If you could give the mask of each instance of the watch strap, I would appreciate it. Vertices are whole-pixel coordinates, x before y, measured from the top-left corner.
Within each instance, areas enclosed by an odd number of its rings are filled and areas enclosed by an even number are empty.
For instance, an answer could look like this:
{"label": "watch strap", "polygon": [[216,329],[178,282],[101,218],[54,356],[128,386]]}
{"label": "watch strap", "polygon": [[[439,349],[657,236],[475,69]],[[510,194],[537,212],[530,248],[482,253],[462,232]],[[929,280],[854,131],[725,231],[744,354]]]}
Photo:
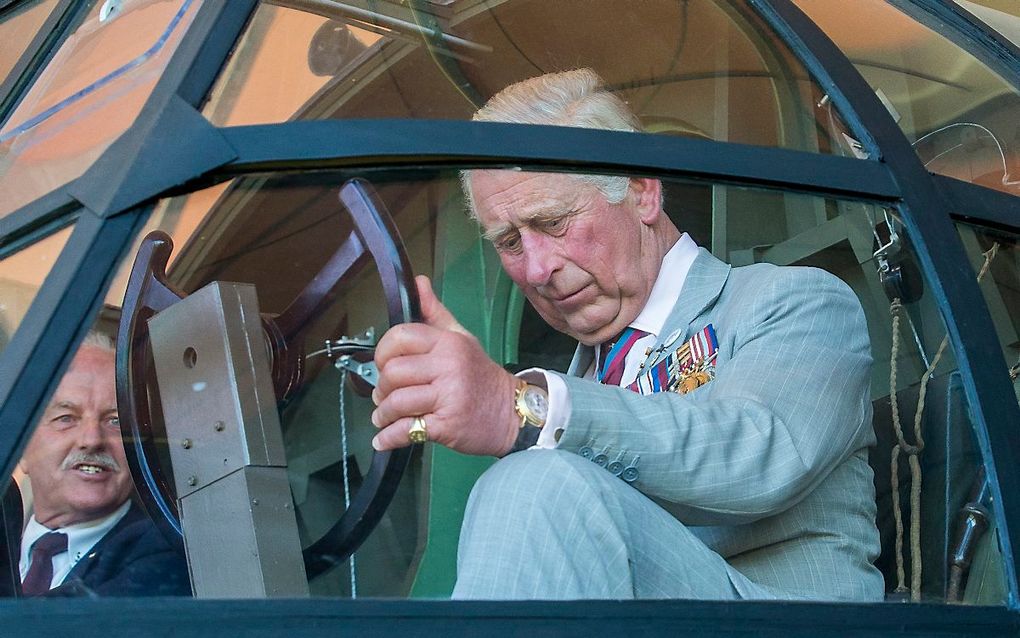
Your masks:
{"label": "watch strap", "polygon": [[539,438],[543,428],[527,423],[519,429],[518,435],[512,448],[508,453],[509,454],[529,449],[537,444]]}

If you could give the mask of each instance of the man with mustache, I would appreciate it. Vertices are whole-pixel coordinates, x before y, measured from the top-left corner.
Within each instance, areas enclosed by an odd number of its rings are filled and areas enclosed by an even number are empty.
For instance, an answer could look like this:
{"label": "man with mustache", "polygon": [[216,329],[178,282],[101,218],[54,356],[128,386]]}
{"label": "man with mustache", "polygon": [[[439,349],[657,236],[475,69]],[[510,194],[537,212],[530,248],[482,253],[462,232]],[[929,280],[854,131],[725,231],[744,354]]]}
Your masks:
{"label": "man with mustache", "polygon": [[[849,286],[822,270],[758,264],[734,269],[698,247],[665,213],[659,179],[480,169],[463,174],[465,195],[486,239],[491,240],[504,269],[547,323],[580,342],[568,374],[532,369],[514,377],[493,361],[438,300],[427,278],[417,279],[424,322],[395,326],[382,337],[374,355],[379,374],[372,421],[380,430],[372,444],[380,451],[427,440],[467,453],[502,457],[474,485],[461,530],[455,597],[497,599],[655,598],[881,600],[884,580],[872,563],[879,551],[872,477],[866,450],[874,441],[869,393],[870,343],[862,308]],[[639,121],[593,72],[584,69],[536,77],[504,89],[476,114],[475,120],[639,131]]]}
{"label": "man with mustache", "polygon": [[143,511],[131,500],[133,485],[121,438],[115,387],[115,355],[111,339],[97,333],[88,334],[49,403],[19,464],[31,483],[34,510],[23,533],[20,564],[24,596],[140,596],[191,595],[186,561],[165,541]]}

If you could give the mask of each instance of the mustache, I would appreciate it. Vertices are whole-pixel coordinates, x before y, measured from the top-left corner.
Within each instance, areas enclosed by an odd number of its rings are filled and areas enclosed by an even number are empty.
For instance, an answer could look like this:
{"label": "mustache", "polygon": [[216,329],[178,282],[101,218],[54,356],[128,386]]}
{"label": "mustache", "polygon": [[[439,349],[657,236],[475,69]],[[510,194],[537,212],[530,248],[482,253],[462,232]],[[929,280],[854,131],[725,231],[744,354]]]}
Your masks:
{"label": "mustache", "polygon": [[76,452],[67,456],[64,460],[61,466],[61,470],[70,470],[81,464],[95,465],[107,468],[113,471],[120,471],[120,465],[113,456],[104,452]]}

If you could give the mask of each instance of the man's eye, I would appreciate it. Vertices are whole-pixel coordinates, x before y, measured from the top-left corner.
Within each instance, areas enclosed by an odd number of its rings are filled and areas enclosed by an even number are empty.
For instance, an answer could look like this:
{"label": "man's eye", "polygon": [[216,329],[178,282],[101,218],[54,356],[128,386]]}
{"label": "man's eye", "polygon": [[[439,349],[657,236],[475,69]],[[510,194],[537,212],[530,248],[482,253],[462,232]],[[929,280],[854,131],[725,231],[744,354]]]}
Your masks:
{"label": "man's eye", "polygon": [[107,419],[107,425],[112,428],[119,429],[120,425],[119,418],[118,416],[112,416]]}
{"label": "man's eye", "polygon": [[497,251],[505,253],[515,253],[520,251],[521,247],[521,239],[519,234],[514,234],[514,235],[498,239],[494,244]]}
{"label": "man's eye", "polygon": [[68,414],[64,414],[54,417],[51,421],[57,428],[67,428],[73,426],[77,421],[75,416]]}
{"label": "man's eye", "polygon": [[539,225],[542,232],[551,235],[559,235],[566,231],[568,223],[569,215],[562,215],[541,221]]}

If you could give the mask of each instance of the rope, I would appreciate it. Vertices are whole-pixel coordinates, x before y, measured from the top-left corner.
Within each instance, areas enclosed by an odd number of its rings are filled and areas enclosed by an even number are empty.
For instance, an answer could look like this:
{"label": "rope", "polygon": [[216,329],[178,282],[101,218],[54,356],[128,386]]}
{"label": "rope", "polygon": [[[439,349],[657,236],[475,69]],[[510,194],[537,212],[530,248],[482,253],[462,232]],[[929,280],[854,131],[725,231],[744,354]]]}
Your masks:
{"label": "rope", "polygon": [[[915,445],[908,444],[903,435],[896,394],[897,359],[899,350],[899,332],[902,307],[900,299],[896,297],[889,306],[892,319],[892,343],[890,357],[890,396],[892,420],[897,442],[891,453],[891,483],[896,535],[895,544],[897,571],[897,586],[895,592],[906,593],[903,551],[903,525],[899,491],[898,463],[901,452],[907,455],[911,473],[910,508],[911,585],[909,589],[912,601],[920,601],[922,572],[920,526],[920,506],[922,474],[918,456],[924,450],[924,440],[922,436],[922,420],[928,384],[948,345],[948,333],[942,340],[934,357],[921,378],[913,426]],[[990,269],[990,264],[998,252],[999,244],[995,243],[983,255],[985,259],[976,279],[979,283]]]}
{"label": "rope", "polygon": [[[346,369],[341,369],[341,376],[339,394],[340,423],[341,437],[342,466],[345,512],[350,506],[350,497],[348,460],[348,446],[345,403],[345,390],[348,373]],[[356,577],[356,567],[355,556],[352,552],[349,561],[351,596],[352,600],[357,598]]]}
{"label": "rope", "polygon": [[898,405],[897,388],[897,364],[900,345],[899,335],[902,305],[898,297],[892,300],[889,311],[892,318],[892,339],[890,357],[890,401],[892,422],[897,441],[892,449],[890,463],[890,477],[896,535],[895,536],[895,551],[897,574],[897,586],[895,591],[901,593],[908,591],[905,582],[905,572],[903,550],[903,518],[899,490],[898,464],[901,449],[916,449],[906,443],[903,436]]}

